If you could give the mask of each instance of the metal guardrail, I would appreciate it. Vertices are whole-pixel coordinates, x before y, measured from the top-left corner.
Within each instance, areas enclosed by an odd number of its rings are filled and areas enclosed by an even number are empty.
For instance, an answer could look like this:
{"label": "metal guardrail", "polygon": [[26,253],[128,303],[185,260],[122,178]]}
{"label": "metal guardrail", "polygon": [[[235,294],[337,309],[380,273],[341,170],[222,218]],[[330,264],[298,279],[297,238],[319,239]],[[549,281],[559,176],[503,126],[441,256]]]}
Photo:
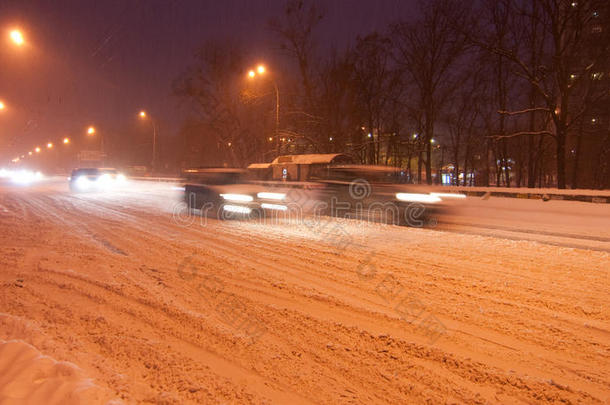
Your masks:
{"label": "metal guardrail", "polygon": [[128,178],[132,180],[141,181],[162,182],[177,183],[182,182],[186,181],[184,180],[186,179],[177,177],[178,178],[168,177],[151,177],[147,176],[137,177],[129,176]]}
{"label": "metal guardrail", "polygon": [[442,187],[441,190],[449,192],[459,192],[468,196],[487,197],[499,197],[510,198],[531,199],[547,201],[553,200],[585,202],[594,203],[610,203],[610,190],[607,194],[581,193],[576,190],[557,190],[556,192],[548,190],[533,189],[526,191],[520,189],[513,191],[509,191],[510,189],[504,188],[496,190],[484,189],[486,190],[474,189],[467,187]]}
{"label": "metal guardrail", "polygon": [[[440,187],[436,186],[435,189],[442,192],[459,192],[468,196],[479,197],[496,197],[511,198],[530,199],[548,201],[552,200],[559,201],[572,201],[605,204],[610,204],[610,191],[605,194],[599,194],[598,192],[573,190],[558,190],[554,191],[545,189],[544,190],[538,189],[518,189],[500,188],[496,189],[461,186],[444,186]],[[142,181],[163,182],[178,183],[187,181],[186,179],[178,177],[130,177],[130,179]]]}

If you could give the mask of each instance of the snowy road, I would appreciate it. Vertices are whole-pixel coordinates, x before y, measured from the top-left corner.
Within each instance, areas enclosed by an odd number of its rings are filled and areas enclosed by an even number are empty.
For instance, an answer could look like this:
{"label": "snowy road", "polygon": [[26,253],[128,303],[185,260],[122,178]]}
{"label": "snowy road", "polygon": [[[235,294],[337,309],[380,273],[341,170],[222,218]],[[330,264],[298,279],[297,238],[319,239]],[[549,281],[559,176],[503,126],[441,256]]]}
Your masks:
{"label": "snowy road", "polygon": [[[119,398],[128,403],[495,403],[571,402],[576,403],[610,402],[610,206],[585,203],[471,199],[433,229],[406,228],[334,219],[296,224],[225,221],[173,215],[180,193],[169,184],[138,184],[125,191],[108,194],[70,195],[64,183],[49,182],[23,188],[0,183],[0,340],[22,339],[44,354],[76,365],[104,392],[96,397]],[[0,382],[0,394],[18,395]]]}

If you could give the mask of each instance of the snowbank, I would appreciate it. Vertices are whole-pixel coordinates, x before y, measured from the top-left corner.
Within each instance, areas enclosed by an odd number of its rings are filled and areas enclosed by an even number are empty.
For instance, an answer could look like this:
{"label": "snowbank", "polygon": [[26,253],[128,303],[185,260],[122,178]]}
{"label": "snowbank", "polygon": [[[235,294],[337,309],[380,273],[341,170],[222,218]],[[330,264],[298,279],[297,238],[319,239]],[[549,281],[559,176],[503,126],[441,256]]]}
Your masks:
{"label": "snowbank", "polygon": [[42,355],[36,348],[21,340],[12,340],[8,341],[0,340],[0,404],[6,405],[19,404],[60,404],[64,405],[75,404],[101,404],[118,403],[114,401],[109,401],[105,392],[93,383],[91,379],[85,377],[80,369],[72,363],[57,361],[47,356]]}

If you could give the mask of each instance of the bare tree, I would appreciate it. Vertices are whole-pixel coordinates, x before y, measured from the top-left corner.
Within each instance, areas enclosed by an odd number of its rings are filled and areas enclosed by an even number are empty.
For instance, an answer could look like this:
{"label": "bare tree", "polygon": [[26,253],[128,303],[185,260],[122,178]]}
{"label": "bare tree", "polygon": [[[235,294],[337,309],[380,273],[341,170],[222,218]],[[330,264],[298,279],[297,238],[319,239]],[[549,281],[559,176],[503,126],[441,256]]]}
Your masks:
{"label": "bare tree", "polygon": [[389,107],[390,98],[397,83],[396,76],[391,65],[390,50],[390,40],[376,32],[365,37],[357,39],[357,43],[353,51],[354,59],[354,79],[353,84],[359,111],[365,129],[362,134],[362,140],[367,150],[367,161],[371,164],[379,164],[381,141],[386,131],[384,120],[384,111]]}
{"label": "bare tree", "polygon": [[314,66],[315,56],[315,44],[314,33],[323,16],[322,12],[318,4],[312,1],[296,0],[289,0],[286,4],[283,15],[279,18],[274,18],[269,21],[269,28],[275,35],[278,40],[280,50],[296,62],[302,83],[294,92],[294,102],[292,108],[294,113],[291,117],[291,121],[296,127],[295,132],[313,139],[317,142],[324,142],[319,130],[319,117],[317,100],[319,85],[316,81],[316,73],[320,66]]}
{"label": "bare tree", "polygon": [[189,102],[202,122],[201,135],[205,140],[204,144],[211,148],[217,147],[225,160],[240,167],[250,161],[260,159],[264,145],[264,134],[270,132],[271,123],[259,118],[266,115],[262,106],[246,102],[249,97],[244,91],[245,85],[243,81],[245,61],[243,50],[233,41],[225,40],[223,41],[212,41],[205,44],[196,56],[196,63],[184,72],[174,83],[174,92]]}
{"label": "bare tree", "polygon": [[392,30],[397,61],[406,73],[406,80],[412,81],[415,85],[413,97],[422,113],[423,126],[421,136],[424,143],[426,157],[425,162],[427,183],[432,184],[431,142],[435,132],[435,124],[448,97],[458,85],[456,78],[457,66],[467,47],[466,36],[458,27],[466,23],[467,10],[460,3],[449,0],[436,0],[424,7],[421,19],[413,23],[402,22],[394,25]]}
{"label": "bare tree", "polygon": [[[592,20],[595,14],[595,5],[593,1],[541,0],[536,2],[539,7],[522,6],[521,1],[505,0],[502,4],[510,9],[510,13],[514,18],[512,32],[529,32],[532,41],[514,42],[509,46],[500,42],[493,42],[478,39],[478,43],[493,53],[511,62],[514,74],[529,83],[539,96],[541,105],[529,105],[525,108],[511,111],[499,110],[502,115],[513,116],[537,112],[548,115],[552,123],[552,128],[532,131],[531,129],[505,134],[501,133],[497,134],[498,139],[526,135],[549,135],[555,140],[557,187],[566,188],[566,145],[570,131],[600,98],[591,94],[592,86],[586,86],[588,76],[595,72],[608,50],[610,41],[607,36],[598,39],[598,43],[604,44],[592,52],[590,45]],[[543,40],[544,47],[537,49],[531,49]],[[537,36],[541,37],[540,41],[533,40]],[[541,54],[532,56],[533,51]]]}
{"label": "bare tree", "polygon": [[334,50],[329,58],[319,71],[319,79],[320,87],[318,99],[318,111],[320,115],[320,130],[327,138],[324,143],[328,152],[334,152],[352,150],[359,141],[360,133],[360,118],[357,112],[357,103],[353,85],[354,75],[353,53],[348,51],[341,54]]}
{"label": "bare tree", "polygon": [[463,170],[464,174],[463,185],[466,185],[468,174],[468,167],[472,162],[472,155],[474,151],[474,140],[477,130],[477,124],[480,119],[480,104],[484,96],[486,80],[484,80],[486,72],[482,69],[480,65],[475,65],[473,69],[467,70],[463,84],[455,93],[451,100],[451,106],[445,115],[444,122],[448,129],[450,150],[455,177],[453,182],[457,186],[460,172],[460,161],[463,161]]}

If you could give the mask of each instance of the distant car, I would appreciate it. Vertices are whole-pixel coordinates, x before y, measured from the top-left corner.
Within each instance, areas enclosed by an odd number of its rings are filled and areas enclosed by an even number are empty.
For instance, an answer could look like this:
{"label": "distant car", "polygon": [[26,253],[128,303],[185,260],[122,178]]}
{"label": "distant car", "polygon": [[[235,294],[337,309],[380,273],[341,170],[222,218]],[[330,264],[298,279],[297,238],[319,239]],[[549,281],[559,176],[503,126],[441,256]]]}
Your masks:
{"label": "distant car", "polygon": [[115,188],[126,182],[126,177],[115,169],[111,168],[79,168],[73,170],[69,178],[70,191],[77,191],[81,192],[86,191],[103,191]]}

